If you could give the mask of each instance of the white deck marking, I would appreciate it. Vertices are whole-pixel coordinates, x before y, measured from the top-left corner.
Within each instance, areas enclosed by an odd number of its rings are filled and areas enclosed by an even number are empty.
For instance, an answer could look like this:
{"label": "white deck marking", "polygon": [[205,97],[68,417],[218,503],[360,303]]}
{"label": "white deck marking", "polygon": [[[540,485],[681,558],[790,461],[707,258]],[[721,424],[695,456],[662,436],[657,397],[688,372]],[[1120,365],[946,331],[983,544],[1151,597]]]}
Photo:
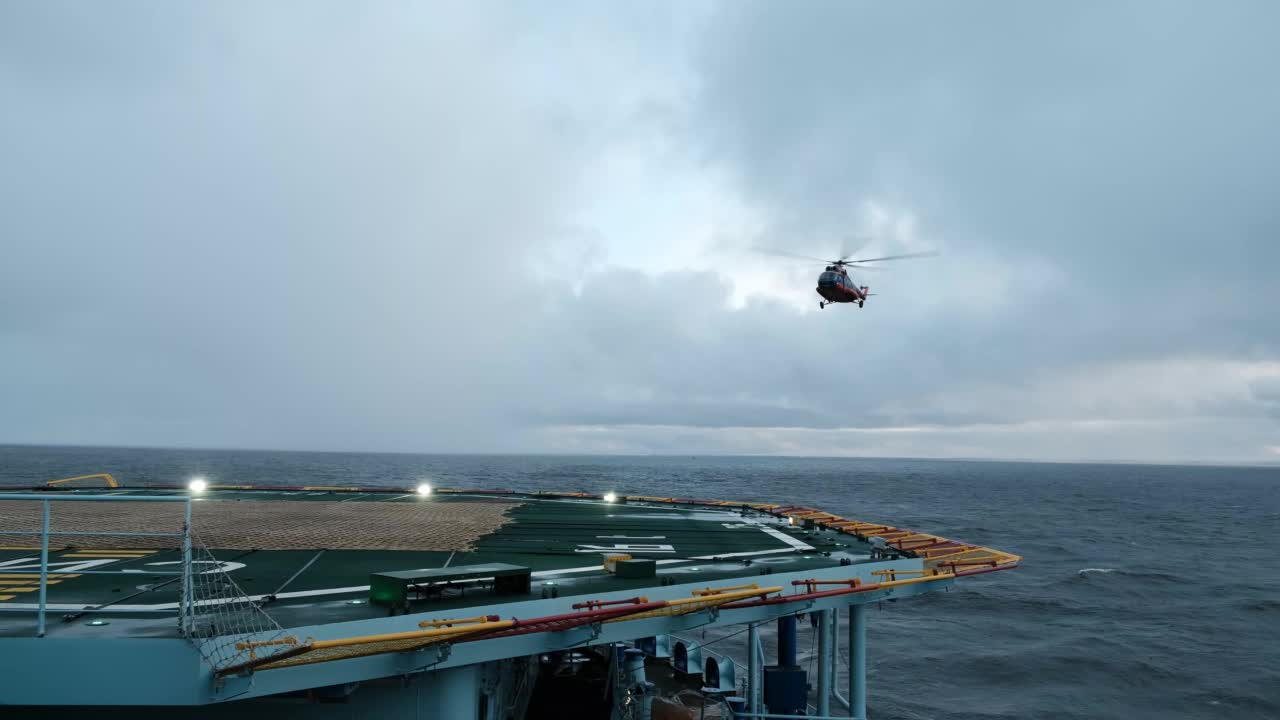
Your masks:
{"label": "white deck marking", "polygon": [[675,553],[674,545],[667,544],[626,544],[617,543],[608,547],[592,544],[579,544],[576,553],[595,553],[607,555],[615,553]]}
{"label": "white deck marking", "polygon": [[810,550],[814,549],[812,546],[775,528],[767,526],[760,526],[759,529],[772,536],[795,548],[805,550]]}

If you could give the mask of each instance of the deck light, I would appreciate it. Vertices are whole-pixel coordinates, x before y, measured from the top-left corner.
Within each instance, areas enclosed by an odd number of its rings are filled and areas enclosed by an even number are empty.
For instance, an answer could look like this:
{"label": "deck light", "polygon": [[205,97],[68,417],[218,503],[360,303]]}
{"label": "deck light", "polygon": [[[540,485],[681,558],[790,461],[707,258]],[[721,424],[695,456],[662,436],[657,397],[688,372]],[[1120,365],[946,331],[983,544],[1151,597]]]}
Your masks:
{"label": "deck light", "polygon": [[353,599],[349,600],[347,604],[352,605],[362,605],[365,601],[361,599]]}
{"label": "deck light", "polygon": [[426,483],[422,483],[417,486],[416,491],[418,495],[423,496],[429,496],[432,492],[432,487]]}
{"label": "deck light", "polygon": [[107,620],[96,619],[90,621],[86,624],[90,626],[103,626],[109,624]]}
{"label": "deck light", "polygon": [[608,503],[613,503],[617,501],[618,497],[614,492],[608,492],[603,496],[603,500]]}
{"label": "deck light", "polygon": [[190,481],[188,485],[189,490],[194,493],[203,493],[208,487],[206,480],[202,477],[197,476]]}

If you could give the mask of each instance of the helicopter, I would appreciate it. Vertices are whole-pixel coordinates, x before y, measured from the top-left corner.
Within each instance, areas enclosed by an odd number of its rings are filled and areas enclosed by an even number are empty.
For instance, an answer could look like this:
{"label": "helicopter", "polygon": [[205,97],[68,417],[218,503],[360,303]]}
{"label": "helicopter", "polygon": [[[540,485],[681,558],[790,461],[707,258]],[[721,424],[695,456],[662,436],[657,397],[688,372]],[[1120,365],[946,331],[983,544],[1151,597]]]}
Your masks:
{"label": "helicopter", "polygon": [[854,267],[860,270],[878,270],[879,268],[862,264],[892,260],[936,256],[938,252],[932,251],[853,260],[848,255],[836,260],[827,260],[771,250],[762,250],[767,253],[787,257],[824,263],[826,267],[818,277],[816,291],[823,299],[819,301],[819,308],[823,310],[828,304],[843,303],[852,303],[861,308],[870,294],[868,286],[855,283],[848,273],[847,268]]}

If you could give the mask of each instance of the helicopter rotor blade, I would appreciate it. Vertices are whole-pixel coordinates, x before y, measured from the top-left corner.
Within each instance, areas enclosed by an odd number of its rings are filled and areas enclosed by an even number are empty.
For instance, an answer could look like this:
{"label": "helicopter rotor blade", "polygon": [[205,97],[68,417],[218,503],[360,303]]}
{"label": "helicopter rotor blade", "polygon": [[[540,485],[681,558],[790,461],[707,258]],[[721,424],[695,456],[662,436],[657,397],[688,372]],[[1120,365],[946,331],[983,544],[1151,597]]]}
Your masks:
{"label": "helicopter rotor blade", "polygon": [[928,257],[933,257],[939,254],[936,250],[924,252],[912,253],[874,258],[845,261],[846,265],[858,265],[862,263],[875,262],[900,259]]}
{"label": "helicopter rotor blade", "polygon": [[[842,239],[840,262],[848,262],[849,258],[859,252],[865,247],[872,242],[872,238],[861,236],[852,237],[846,236]],[[853,247],[852,243],[856,241],[858,246]]]}
{"label": "helicopter rotor blade", "polygon": [[772,249],[759,247],[753,247],[752,249],[760,253],[782,257],[816,262],[828,264],[834,264],[834,261],[808,256],[800,255]]}

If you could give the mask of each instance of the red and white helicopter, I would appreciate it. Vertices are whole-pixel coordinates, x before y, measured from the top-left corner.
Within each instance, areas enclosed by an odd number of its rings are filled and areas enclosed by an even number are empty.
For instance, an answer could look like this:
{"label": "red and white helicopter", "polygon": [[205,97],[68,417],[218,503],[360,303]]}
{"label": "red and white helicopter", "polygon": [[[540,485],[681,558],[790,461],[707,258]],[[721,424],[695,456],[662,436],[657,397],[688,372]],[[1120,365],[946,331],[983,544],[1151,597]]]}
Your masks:
{"label": "red and white helicopter", "polygon": [[823,299],[819,302],[820,310],[829,304],[842,303],[855,303],[861,308],[870,295],[868,286],[856,284],[849,275],[847,268],[853,267],[862,270],[874,270],[879,268],[863,264],[893,260],[937,256],[937,251],[922,252],[853,260],[848,254],[837,260],[825,260],[772,250],[761,250],[766,253],[792,258],[820,262],[826,264],[824,271],[818,276],[816,291]]}

